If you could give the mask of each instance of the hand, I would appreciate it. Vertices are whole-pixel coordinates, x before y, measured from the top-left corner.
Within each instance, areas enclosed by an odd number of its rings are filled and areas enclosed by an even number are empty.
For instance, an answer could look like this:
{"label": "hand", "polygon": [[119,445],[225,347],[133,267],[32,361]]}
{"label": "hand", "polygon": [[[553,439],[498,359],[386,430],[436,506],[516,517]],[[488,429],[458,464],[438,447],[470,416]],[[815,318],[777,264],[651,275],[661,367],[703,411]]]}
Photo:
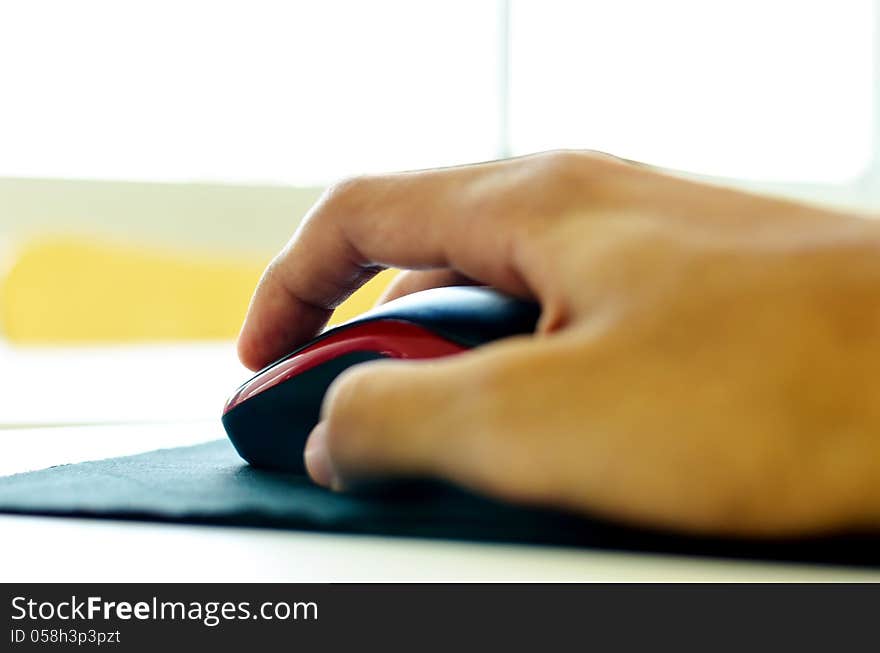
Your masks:
{"label": "hand", "polygon": [[390,291],[390,297],[439,285],[474,282],[538,300],[543,308],[537,335],[502,341],[451,358],[422,362],[386,361],[356,366],[339,377],[325,397],[321,422],[310,437],[305,460],[314,481],[342,490],[366,478],[415,474],[442,478],[491,496],[690,532],[757,535],[808,533],[880,525],[880,233],[872,220],[693,182],[608,156],[582,152],[556,152],[466,167],[350,179],[328,190],[262,277],[240,337],[239,351],[244,364],[257,369],[319,332],[335,306],[386,265],[409,269]]}

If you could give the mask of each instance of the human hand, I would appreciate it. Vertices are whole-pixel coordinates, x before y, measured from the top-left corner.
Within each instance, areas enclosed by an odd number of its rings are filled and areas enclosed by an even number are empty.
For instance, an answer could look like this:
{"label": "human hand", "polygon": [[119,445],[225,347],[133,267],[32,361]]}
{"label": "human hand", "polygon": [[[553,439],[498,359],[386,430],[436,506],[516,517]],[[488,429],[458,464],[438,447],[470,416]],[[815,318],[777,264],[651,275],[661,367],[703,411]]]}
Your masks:
{"label": "human hand", "polygon": [[253,300],[238,343],[242,361],[255,370],[317,334],[337,305],[384,266],[408,269],[388,292],[390,297],[440,285],[479,283],[540,301],[542,312],[537,335],[500,341],[445,360],[372,362],[349,369],[332,384],[306,450],[306,464],[315,482],[341,490],[370,477],[423,475],[441,478],[498,498],[700,533],[766,535],[809,533],[880,524],[880,233],[871,220],[690,181],[594,152],[554,152],[498,162],[430,171],[354,178],[329,189],[266,271]]}

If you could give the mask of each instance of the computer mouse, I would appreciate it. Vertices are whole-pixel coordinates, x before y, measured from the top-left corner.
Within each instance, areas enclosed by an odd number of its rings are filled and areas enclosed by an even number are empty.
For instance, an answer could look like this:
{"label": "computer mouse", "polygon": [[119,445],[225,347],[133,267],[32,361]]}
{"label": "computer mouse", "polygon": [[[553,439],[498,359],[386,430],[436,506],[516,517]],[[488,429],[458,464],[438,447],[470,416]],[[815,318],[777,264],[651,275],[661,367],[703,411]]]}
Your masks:
{"label": "computer mouse", "polygon": [[377,359],[426,359],[454,355],[505,337],[534,332],[540,311],[538,304],[509,296],[485,287],[468,286],[430,289],[396,299],[326,331],[311,341],[264,368],[238,388],[227,401],[222,418],[225,430],[240,456],[255,467],[305,474],[303,455],[306,439],[318,421],[323,397],[333,380],[349,367]]}

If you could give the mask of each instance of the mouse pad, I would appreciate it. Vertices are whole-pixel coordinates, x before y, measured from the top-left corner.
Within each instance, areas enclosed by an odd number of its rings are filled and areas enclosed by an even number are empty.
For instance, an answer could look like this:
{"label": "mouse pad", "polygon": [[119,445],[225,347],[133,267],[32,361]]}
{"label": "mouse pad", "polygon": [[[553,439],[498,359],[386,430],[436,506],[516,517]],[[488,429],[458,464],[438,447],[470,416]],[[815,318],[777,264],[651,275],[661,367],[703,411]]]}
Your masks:
{"label": "mouse pad", "polygon": [[226,439],[194,446],[160,450],[137,455],[62,466],[0,478],[0,513],[90,517],[203,524],[315,530],[352,533],[558,544],[620,550],[632,550],[800,561],[811,561],[880,566],[880,537],[860,535],[810,540],[762,542],[682,537],[645,531],[549,511],[520,508],[485,499],[439,483],[411,483],[368,494],[338,494],[319,488],[300,476],[254,469],[242,461]]}

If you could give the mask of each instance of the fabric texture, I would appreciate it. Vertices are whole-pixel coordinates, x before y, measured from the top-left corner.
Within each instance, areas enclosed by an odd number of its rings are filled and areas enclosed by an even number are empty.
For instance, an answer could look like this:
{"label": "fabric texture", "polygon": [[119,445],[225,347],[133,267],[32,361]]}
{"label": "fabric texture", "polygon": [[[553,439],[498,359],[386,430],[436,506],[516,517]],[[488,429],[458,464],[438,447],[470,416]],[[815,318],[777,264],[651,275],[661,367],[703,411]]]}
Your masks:
{"label": "fabric texture", "polygon": [[760,542],[674,536],[657,532],[639,530],[554,512],[515,507],[479,497],[436,482],[409,482],[353,494],[336,494],[317,487],[302,476],[257,470],[243,462],[226,439],[194,446],[162,450],[131,456],[62,466],[0,478],[0,513],[70,516],[392,535],[555,544],[619,550],[632,550],[799,561],[813,561],[880,566],[880,537],[862,534],[822,539]]}

